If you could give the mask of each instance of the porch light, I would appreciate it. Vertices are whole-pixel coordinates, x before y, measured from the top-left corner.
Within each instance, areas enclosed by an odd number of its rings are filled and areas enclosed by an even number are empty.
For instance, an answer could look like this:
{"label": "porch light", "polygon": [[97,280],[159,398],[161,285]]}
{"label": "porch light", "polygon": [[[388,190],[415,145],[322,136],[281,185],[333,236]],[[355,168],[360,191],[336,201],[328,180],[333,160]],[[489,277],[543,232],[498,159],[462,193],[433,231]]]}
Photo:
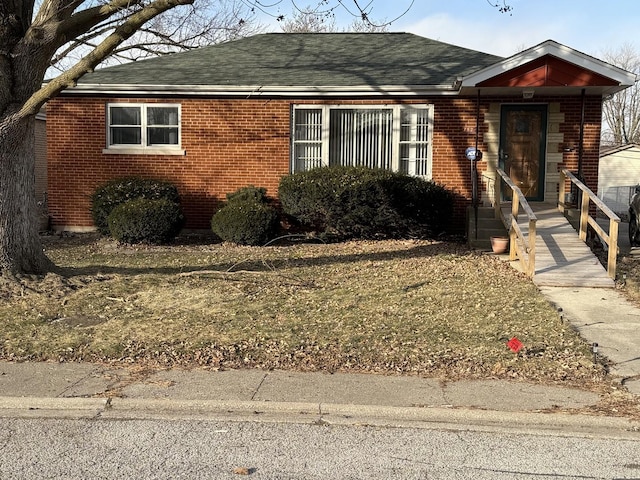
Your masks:
{"label": "porch light", "polygon": [[523,90],[522,95],[524,100],[525,99],[529,99],[533,98],[534,94],[534,90]]}

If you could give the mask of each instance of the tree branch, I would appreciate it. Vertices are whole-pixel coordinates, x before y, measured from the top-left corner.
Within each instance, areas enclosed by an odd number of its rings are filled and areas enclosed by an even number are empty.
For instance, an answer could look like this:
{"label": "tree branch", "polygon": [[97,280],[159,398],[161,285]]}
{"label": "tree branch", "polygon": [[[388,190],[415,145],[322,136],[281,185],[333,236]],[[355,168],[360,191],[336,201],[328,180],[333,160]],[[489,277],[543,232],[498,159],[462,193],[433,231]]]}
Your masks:
{"label": "tree branch", "polygon": [[[144,24],[158,15],[177,6],[191,4],[195,0],[154,0],[153,2],[143,7],[137,12],[132,14],[96,47],[75,65],[67,71],[45,85],[31,96],[21,108],[19,115],[33,115],[38,112],[42,105],[48,100],[69,86],[74,86],[79,78],[91,71],[120,45],[134,34]],[[120,3],[127,0],[120,0],[116,3]]]}

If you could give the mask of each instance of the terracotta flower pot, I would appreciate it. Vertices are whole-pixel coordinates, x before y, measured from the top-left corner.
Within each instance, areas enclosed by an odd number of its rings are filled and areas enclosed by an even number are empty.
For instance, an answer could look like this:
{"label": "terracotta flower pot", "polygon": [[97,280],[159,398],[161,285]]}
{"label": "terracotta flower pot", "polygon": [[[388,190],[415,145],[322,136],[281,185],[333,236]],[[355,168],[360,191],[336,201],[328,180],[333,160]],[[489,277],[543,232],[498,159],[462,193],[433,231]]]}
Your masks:
{"label": "terracotta flower pot", "polygon": [[499,237],[490,237],[491,244],[493,252],[497,254],[502,254],[507,252],[509,245],[509,237],[497,236]]}

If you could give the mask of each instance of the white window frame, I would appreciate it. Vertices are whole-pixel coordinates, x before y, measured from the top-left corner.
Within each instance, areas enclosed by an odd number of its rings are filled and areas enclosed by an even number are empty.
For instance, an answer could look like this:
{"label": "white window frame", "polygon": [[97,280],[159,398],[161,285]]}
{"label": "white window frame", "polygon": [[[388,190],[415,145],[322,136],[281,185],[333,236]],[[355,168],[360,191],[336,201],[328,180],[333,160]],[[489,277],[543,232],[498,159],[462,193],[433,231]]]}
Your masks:
{"label": "white window frame", "polygon": [[[182,126],[181,104],[177,103],[136,103],[119,102],[115,103],[106,103],[106,147],[102,152],[108,154],[127,154],[184,155],[186,151],[181,148]],[[147,128],[149,127],[147,119],[147,108],[177,108],[178,118],[177,125],[178,144],[159,144],[147,145]],[[136,107],[140,109],[141,121],[140,127],[141,131],[141,144],[111,144],[111,111],[112,107]]]}
{"label": "white window frame", "polygon": [[[296,172],[295,146],[301,142],[295,139],[295,111],[307,109],[321,110],[322,119],[321,166],[329,166],[330,118],[330,111],[337,109],[363,110],[367,109],[384,110],[382,109],[392,110],[393,123],[392,132],[392,156],[391,163],[393,171],[400,171],[401,119],[401,111],[406,110],[412,110],[416,109],[427,110],[428,128],[428,140],[416,142],[415,135],[416,125],[412,125],[410,141],[403,141],[404,144],[414,144],[410,148],[415,151],[415,145],[426,143],[428,147],[427,160],[427,173],[420,177],[431,180],[432,174],[433,130],[434,108],[433,104],[423,104],[389,105],[383,104],[379,105],[371,104],[366,105],[354,104],[293,104],[292,109],[291,153],[290,166],[291,172]],[[415,175],[415,167],[409,167],[408,174]]]}

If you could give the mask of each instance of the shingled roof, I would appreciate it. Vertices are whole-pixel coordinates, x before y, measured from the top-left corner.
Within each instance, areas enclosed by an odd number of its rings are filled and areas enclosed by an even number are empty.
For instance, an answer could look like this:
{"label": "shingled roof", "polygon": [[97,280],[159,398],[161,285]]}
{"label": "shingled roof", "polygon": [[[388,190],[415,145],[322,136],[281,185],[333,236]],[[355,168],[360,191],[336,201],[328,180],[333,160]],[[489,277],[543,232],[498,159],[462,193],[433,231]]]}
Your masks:
{"label": "shingled roof", "polygon": [[320,89],[325,87],[438,86],[451,87],[458,78],[503,60],[499,57],[407,33],[306,33],[302,34],[268,33],[194,50],[101,69],[86,75],[79,81],[77,89],[90,87],[107,89],[111,86],[173,86],[213,86],[228,87],[239,86],[314,87]]}

